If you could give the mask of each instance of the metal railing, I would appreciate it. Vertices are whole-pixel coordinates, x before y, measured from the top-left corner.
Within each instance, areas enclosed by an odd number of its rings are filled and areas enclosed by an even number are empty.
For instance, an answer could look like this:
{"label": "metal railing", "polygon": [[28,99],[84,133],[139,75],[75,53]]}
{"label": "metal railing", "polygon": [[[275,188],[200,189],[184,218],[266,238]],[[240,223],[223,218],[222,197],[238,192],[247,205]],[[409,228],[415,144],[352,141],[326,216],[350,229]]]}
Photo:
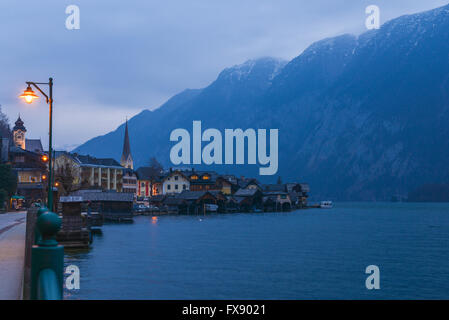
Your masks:
{"label": "metal railing", "polygon": [[30,300],[61,300],[63,296],[63,268],[64,250],[63,246],[59,245],[55,238],[61,226],[61,220],[58,215],[43,207],[38,210],[35,233],[35,244],[31,250],[31,285]]}

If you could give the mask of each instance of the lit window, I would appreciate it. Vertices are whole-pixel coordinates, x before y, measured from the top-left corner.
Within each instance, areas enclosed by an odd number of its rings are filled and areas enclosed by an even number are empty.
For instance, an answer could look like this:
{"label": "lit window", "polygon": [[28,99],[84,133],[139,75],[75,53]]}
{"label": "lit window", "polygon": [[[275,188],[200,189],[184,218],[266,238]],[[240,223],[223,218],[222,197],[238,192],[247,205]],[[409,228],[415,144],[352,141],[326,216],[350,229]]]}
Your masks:
{"label": "lit window", "polygon": [[204,180],[208,180],[211,178],[207,175],[205,175],[201,178]]}
{"label": "lit window", "polygon": [[192,175],[191,178],[193,180],[197,180],[198,178],[198,176],[196,175]]}

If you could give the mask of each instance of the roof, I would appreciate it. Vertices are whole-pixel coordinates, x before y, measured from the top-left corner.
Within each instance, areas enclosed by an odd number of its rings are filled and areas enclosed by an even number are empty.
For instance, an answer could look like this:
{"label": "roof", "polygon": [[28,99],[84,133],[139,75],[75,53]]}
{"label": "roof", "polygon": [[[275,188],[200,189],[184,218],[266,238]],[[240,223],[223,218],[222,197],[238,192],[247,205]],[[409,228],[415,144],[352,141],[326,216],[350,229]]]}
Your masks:
{"label": "roof", "polygon": [[19,114],[19,116],[17,120],[16,120],[14,128],[13,126],[13,131],[17,130],[21,130],[25,132],[26,132],[26,128],[24,127],[24,123],[21,119]]}
{"label": "roof", "polygon": [[282,184],[268,184],[263,186],[265,187],[263,188],[264,192],[286,192],[287,190],[286,185]]}
{"label": "roof", "polygon": [[237,184],[238,180],[236,176],[227,174],[225,175],[221,175],[220,177],[228,181],[233,184]]}
{"label": "roof", "polygon": [[264,194],[262,195],[267,196],[271,196],[284,195],[288,195],[288,193],[284,191],[267,191],[262,193]]}
{"label": "roof", "polygon": [[26,139],[25,144],[25,149],[28,151],[39,153],[43,153],[43,149],[42,144],[40,139]]}
{"label": "roof", "polygon": [[151,202],[159,202],[163,201],[166,197],[165,195],[156,195],[149,198],[150,203]]}
{"label": "roof", "polygon": [[134,198],[134,193],[112,192],[105,192],[98,190],[80,190],[71,193],[70,196],[81,196],[83,199],[83,201],[111,201],[128,202],[132,202]]}
{"label": "roof", "polygon": [[168,197],[162,202],[166,205],[173,205],[171,206],[177,205],[181,205],[185,203],[186,201],[186,200],[181,198],[175,197]]}
{"label": "roof", "polygon": [[241,177],[243,178],[238,179],[237,183],[239,187],[244,188],[251,184],[256,184],[254,185],[260,186],[260,184],[258,180],[254,178],[247,178]]}
{"label": "roof", "polygon": [[83,166],[106,167],[120,169],[124,169],[117,161],[111,158],[99,158],[93,157],[89,155],[80,155],[76,153],[60,152],[58,152],[56,157],[58,157],[64,154],[70,157],[75,161],[79,163],[82,167]]}
{"label": "roof", "polygon": [[247,199],[249,198],[245,197],[234,196],[233,198],[235,202],[238,202],[236,203],[240,204]]}
{"label": "roof", "polygon": [[204,195],[208,193],[212,195],[213,196],[210,192],[206,191],[190,191],[186,190],[175,196],[178,198],[186,200],[197,200],[204,196]]}
{"label": "roof", "polygon": [[185,175],[185,171],[177,170],[170,170],[165,176],[161,177],[161,181],[165,181],[168,178],[174,175],[179,175],[188,180],[189,180],[188,176]]}
{"label": "roof", "polygon": [[246,189],[240,188],[234,195],[234,196],[239,197],[250,197],[254,195],[258,192],[258,189]]}
{"label": "roof", "polygon": [[149,167],[139,167],[136,171],[137,177],[141,180],[151,180],[152,178],[153,172],[153,168]]}
{"label": "roof", "polygon": [[[216,180],[219,176],[216,171],[199,171],[194,170],[190,171],[184,171],[184,173],[189,179],[191,184],[215,184]],[[193,180],[190,178],[194,175],[195,175],[199,176],[200,178],[201,179]],[[206,175],[207,175],[211,178],[205,180],[200,177],[202,177]]]}

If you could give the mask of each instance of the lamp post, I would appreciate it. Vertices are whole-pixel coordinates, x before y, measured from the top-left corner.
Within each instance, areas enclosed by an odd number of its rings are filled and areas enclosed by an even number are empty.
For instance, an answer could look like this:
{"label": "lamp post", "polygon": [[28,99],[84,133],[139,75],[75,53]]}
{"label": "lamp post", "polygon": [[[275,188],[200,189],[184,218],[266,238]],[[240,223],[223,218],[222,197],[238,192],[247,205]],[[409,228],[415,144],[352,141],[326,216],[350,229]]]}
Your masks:
{"label": "lamp post", "polygon": [[[29,104],[33,102],[33,100],[37,99],[38,97],[32,89],[31,86],[37,89],[46,99],[46,101],[49,106],[49,166],[48,189],[48,201],[47,205],[50,211],[53,211],[53,191],[52,180],[53,176],[52,167],[52,160],[53,156],[52,147],[52,122],[53,100],[53,79],[49,77],[49,82],[47,83],[32,82],[30,81],[26,82],[27,86],[23,94],[18,97],[23,98]],[[49,93],[48,95],[37,85],[49,85]]]}

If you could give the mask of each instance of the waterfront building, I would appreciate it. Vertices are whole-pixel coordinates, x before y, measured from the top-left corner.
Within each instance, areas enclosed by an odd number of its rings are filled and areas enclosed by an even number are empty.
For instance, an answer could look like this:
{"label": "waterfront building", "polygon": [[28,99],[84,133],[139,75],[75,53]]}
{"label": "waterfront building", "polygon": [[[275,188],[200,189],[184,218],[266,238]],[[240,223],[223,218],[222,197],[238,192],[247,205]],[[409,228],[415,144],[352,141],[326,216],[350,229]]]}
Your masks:
{"label": "waterfront building", "polygon": [[239,179],[238,184],[241,187],[239,188],[248,189],[257,189],[260,191],[264,190],[263,189],[260,183],[257,179],[253,178],[247,178],[241,177],[241,179]]}
{"label": "waterfront building", "polygon": [[176,195],[176,198],[181,199],[185,202],[187,206],[186,208],[188,214],[203,214],[208,212],[207,207],[209,205],[214,205],[219,206],[217,197],[208,191],[190,191],[186,190]]}
{"label": "waterfront building", "polygon": [[148,167],[140,167],[136,170],[137,180],[137,197],[147,198],[152,196],[151,188],[152,184],[152,175],[153,171],[152,168]]}
{"label": "waterfront building", "polygon": [[128,123],[126,119],[125,128],[125,133],[124,138],[123,149],[120,164],[124,167],[129,169],[133,169],[133,157],[132,159],[130,144],[128,130]]}
{"label": "waterfront building", "polygon": [[132,193],[122,192],[116,192],[113,190],[106,191],[97,189],[98,190],[93,189],[91,190],[80,190],[70,193],[70,197],[80,197],[82,202],[89,205],[93,211],[97,211],[103,214],[105,220],[132,220],[133,216],[132,211],[134,196]]}
{"label": "waterfront building", "polygon": [[218,174],[213,171],[197,171],[192,169],[191,171],[186,171],[185,174],[189,178],[190,184],[190,191],[202,191],[217,190],[220,188],[216,184],[216,179],[218,178]]}
{"label": "waterfront building", "polygon": [[56,152],[54,163],[55,173],[61,168],[67,167],[71,169],[71,173],[73,177],[73,184],[81,189],[94,188],[105,190],[114,190],[118,192],[123,192],[123,174],[125,169],[116,160],[109,158],[97,158],[87,155],[80,155],[76,153],[60,152]]}
{"label": "waterfront building", "polygon": [[132,169],[126,168],[123,171],[123,185],[122,192],[131,193],[137,197],[138,195],[138,181],[136,173]]}
{"label": "waterfront building", "polygon": [[[292,202],[290,196],[287,192],[283,191],[271,191],[269,192],[264,192],[263,195],[263,201],[264,207],[266,211],[287,211],[291,210],[292,206]],[[274,210],[272,210],[272,205],[274,205]]]}
{"label": "waterfront building", "polygon": [[251,188],[249,189],[241,188],[233,195],[234,197],[238,202],[241,207],[246,211],[247,211],[254,208],[258,208],[258,209],[262,208],[263,200],[263,195],[261,191],[257,188]]}
{"label": "waterfront building", "polygon": [[189,190],[190,188],[190,182],[188,176],[185,175],[183,171],[177,170],[173,170],[171,168],[167,175],[163,178],[162,183],[162,193],[165,194],[181,193],[183,191]]}
{"label": "waterfront building", "polygon": [[221,191],[223,194],[227,195],[231,195],[232,193],[232,183],[228,180],[221,176],[218,176],[216,180],[216,185],[217,189]]}
{"label": "waterfront building", "polygon": [[163,179],[165,178],[165,174],[161,174],[157,176],[152,178],[151,183],[151,196],[155,196],[162,195],[163,193]]}

